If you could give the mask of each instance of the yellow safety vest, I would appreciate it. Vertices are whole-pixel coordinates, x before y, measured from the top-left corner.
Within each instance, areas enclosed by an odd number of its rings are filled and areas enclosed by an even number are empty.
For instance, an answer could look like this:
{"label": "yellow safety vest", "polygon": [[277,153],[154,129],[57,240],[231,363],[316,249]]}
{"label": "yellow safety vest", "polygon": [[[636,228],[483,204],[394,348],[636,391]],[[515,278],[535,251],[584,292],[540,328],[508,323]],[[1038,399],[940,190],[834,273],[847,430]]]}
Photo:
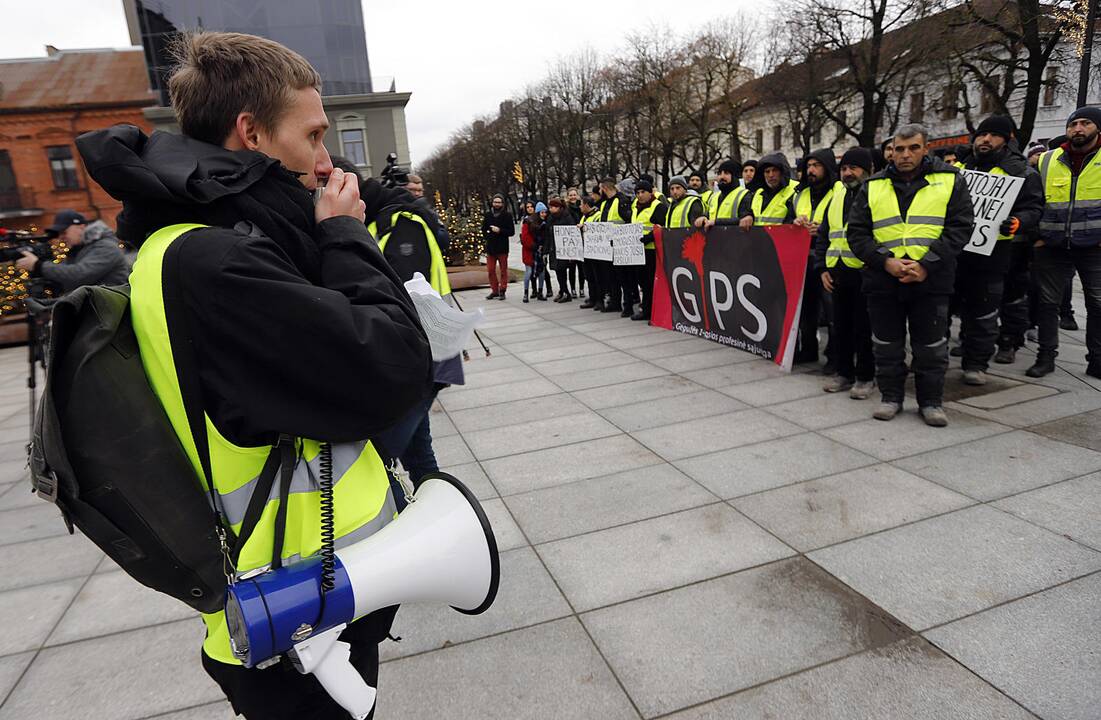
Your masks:
{"label": "yellow safety vest", "polygon": [[787,202],[795,193],[796,181],[790,181],[788,185],[773,196],[767,207],[763,208],[763,188],[758,188],[754,193],[751,203],[751,208],[756,226],[768,226],[782,224],[787,216]]}
{"label": "yellow safety vest", "polygon": [[868,199],[872,222],[873,237],[880,246],[889,249],[895,258],[907,258],[920,261],[929,250],[929,246],[942,235],[949,200],[954,187],[956,174],[940,172],[925,175],[927,186],[921,188],[914,196],[905,219],[902,218],[892,180],[886,177],[873,179],[868,182]]}
{"label": "yellow safety vest", "polygon": [[[1008,176],[1009,174],[999,166],[996,166],[987,172],[993,175],[999,175]],[[1011,240],[1014,238],[1014,234],[999,234],[997,241]],[[960,169],[966,169],[965,163],[957,162],[953,164]]]}
{"label": "yellow safety vest", "polygon": [[851,250],[847,240],[847,223],[844,217],[844,203],[848,188],[838,180],[831,192],[831,197],[826,216],[828,220],[829,238],[829,246],[826,253],[826,266],[832,268],[836,266],[839,259],[848,267],[854,269],[860,269],[865,265]]}
{"label": "yellow safety vest", "polygon": [[599,213],[600,221],[621,224],[625,224],[628,220],[622,215],[623,208],[620,208],[619,197],[617,196],[610,199],[604,199],[601,203]]}
{"label": "yellow safety vest", "polygon": [[699,195],[686,195],[670,207],[667,214],[666,227],[671,228],[684,228],[689,227],[688,216],[688,212],[694,203],[701,202]]}
{"label": "yellow safety vest", "polygon": [[718,192],[713,193],[710,199],[710,203],[708,209],[708,215],[711,220],[726,219],[738,219],[737,213],[741,202],[747,192],[745,188],[739,187],[734,187],[724,197]]}
{"label": "yellow safety vest", "polygon": [[652,230],[653,227],[652,216],[659,205],[659,201],[655,198],[646,209],[639,210],[637,200],[632,203],[632,214],[631,223],[641,223],[645,228],[649,238],[648,242],[645,243],[645,249],[655,249],[655,244],[653,239]]}
{"label": "yellow safety vest", "polygon": [[714,190],[710,188],[704,191],[699,193],[699,198],[700,196],[703,205],[705,213],[710,206],[711,202],[711,198],[716,194]]}
{"label": "yellow safety vest", "polygon": [[[176,372],[166,317],[161,277],[164,256],[170,245],[186,232],[206,226],[194,224],[177,224],[157,230],[142,245],[130,275],[132,323],[144,368],[152,389],[160,401],[205,490],[206,482],[186,414]],[[332,445],[336,548],[348,545],[376,533],[395,517],[396,511],[386,470],[370,441]],[[254,489],[273,446],[240,447],[226,440],[208,416],[206,427],[213,483],[221,516],[234,532],[239,534]],[[295,438],[298,456],[289,493],[282,558],[287,565],[316,554],[321,546],[320,493],[318,483],[320,472],[320,441]],[[272,561],[275,520],[280,500],[277,493],[267,501],[258,523],[239,554],[235,570],[239,573],[266,566]],[[214,660],[229,664],[240,664],[231,651],[224,612],[202,615],[208,629],[203,651]]]}
{"label": "yellow safety vest", "polygon": [[1039,237],[1048,245],[1088,247],[1101,245],[1101,149],[1085,162],[1079,175],[1075,178],[1065,160],[1065,152],[1061,147],[1043,154],[1039,166],[1045,189],[1045,207],[1039,226]]}
{"label": "yellow safety vest", "polygon": [[798,193],[795,202],[795,212],[797,217],[806,217],[816,224],[821,224],[831,200],[834,190],[832,187],[821,200],[816,208],[814,205],[809,188],[806,188]]}
{"label": "yellow safety vest", "polygon": [[588,215],[583,215],[580,221],[580,225],[588,222],[595,222],[599,221],[599,210],[595,210]]}
{"label": "yellow safety vest", "polygon": [[415,213],[408,211],[397,211],[392,214],[388,230],[379,238],[377,228],[377,221],[373,221],[368,225],[368,229],[372,236],[377,238],[379,249],[384,252],[393,229],[400,219],[405,219],[420,225],[424,231],[431,258],[430,277],[426,278],[434,289],[443,297],[452,294],[445,263],[435,236],[425,220]]}

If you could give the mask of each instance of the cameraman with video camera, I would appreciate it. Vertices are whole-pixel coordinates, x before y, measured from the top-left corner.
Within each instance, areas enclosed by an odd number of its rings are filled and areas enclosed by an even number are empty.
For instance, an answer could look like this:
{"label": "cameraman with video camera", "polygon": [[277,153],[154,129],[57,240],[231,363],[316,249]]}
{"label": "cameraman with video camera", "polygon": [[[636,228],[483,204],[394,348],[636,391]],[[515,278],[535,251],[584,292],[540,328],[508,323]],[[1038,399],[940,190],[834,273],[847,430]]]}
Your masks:
{"label": "cameraman with video camera", "polygon": [[112,230],[102,221],[95,221],[90,224],[83,215],[73,210],[66,209],[59,212],[47,233],[58,237],[70,250],[66,258],[59,264],[44,259],[26,249],[14,264],[34,277],[38,277],[59,286],[64,294],[84,285],[117,285],[125,283],[129,274],[129,267]]}

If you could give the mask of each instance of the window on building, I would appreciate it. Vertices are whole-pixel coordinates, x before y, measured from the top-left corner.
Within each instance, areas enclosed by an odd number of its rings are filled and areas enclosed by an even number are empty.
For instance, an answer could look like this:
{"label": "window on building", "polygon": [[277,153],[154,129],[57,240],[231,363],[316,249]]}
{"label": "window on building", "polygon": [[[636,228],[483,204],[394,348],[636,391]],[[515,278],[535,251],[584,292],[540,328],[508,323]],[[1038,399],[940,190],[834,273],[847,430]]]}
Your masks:
{"label": "window on building", "polygon": [[776,125],[773,129],[773,150],[778,151],[782,148],[782,126]]}
{"label": "window on building", "polygon": [[1058,80],[1059,68],[1050,66],[1046,70],[1046,75],[1044,81],[1043,106],[1053,106],[1057,103]]}
{"label": "window on building", "polygon": [[764,133],[763,129],[758,128],[755,132],[755,148],[757,153],[762,153],[764,149]]}
{"label": "window on building", "polygon": [[940,115],[941,119],[949,120],[954,119],[958,116],[959,110],[959,105],[960,87],[954,83],[947,86],[943,91],[940,104]]}
{"label": "window on building", "polygon": [[0,150],[0,210],[17,209],[21,207],[18,189],[8,150]]}
{"label": "window on building", "polygon": [[46,148],[49,163],[53,182],[55,189],[63,190],[68,189],[76,189],[80,187],[78,179],[76,164],[70,146],[52,146]]}
{"label": "window on building", "polygon": [[925,110],[925,97],[922,91],[917,93],[912,93],[910,97],[910,112],[909,114],[910,122],[915,123],[923,122]]}
{"label": "window on building", "polygon": [[367,165],[366,145],[364,139],[364,134],[363,130],[357,129],[350,129],[340,131],[340,136],[343,155],[356,166],[363,166]]}
{"label": "window on building", "polygon": [[996,112],[999,106],[999,102],[996,93],[990,90],[990,88],[996,88],[1000,86],[1000,76],[996,75],[989,78],[988,83],[983,86],[980,104],[980,112],[985,115]]}

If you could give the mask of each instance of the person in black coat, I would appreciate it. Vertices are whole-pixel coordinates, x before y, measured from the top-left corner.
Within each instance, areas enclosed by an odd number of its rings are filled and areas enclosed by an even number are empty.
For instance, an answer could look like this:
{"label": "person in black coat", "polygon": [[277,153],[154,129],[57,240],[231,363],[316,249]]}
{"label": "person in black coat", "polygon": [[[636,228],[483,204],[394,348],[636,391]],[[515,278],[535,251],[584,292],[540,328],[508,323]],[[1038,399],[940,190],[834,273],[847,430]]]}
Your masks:
{"label": "person in black coat", "polygon": [[498,193],[493,196],[490,209],[485,213],[482,226],[487,262],[487,269],[491,291],[487,298],[504,300],[508,283],[508,264],[509,240],[515,232],[513,217],[506,208],[504,195]]}

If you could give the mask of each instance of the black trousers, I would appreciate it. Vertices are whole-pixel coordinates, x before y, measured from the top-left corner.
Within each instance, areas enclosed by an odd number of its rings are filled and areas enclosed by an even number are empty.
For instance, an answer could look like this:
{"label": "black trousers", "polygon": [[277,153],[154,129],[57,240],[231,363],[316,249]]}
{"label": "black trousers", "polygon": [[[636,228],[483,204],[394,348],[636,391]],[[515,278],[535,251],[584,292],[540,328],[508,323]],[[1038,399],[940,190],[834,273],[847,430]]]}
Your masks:
{"label": "black trousers", "polygon": [[869,295],[867,299],[872,331],[877,381],[884,401],[902,403],[904,399],[907,374],[906,359],[906,339],[909,334],[918,403],[920,407],[938,406],[942,405],[944,380],[948,364],[947,331],[949,296],[926,293],[916,286],[902,286],[892,293]]}
{"label": "black trousers", "polygon": [[998,337],[998,319],[1003,295],[1005,280],[1004,272],[990,268],[990,258],[972,253],[961,253],[958,263],[955,288],[961,325],[962,368],[966,371],[973,370],[985,371],[995,350]]}
{"label": "black trousers", "polygon": [[584,275],[588,285],[588,300],[595,304],[603,303],[603,291],[597,271],[597,261],[591,259],[587,259],[582,262]]}
{"label": "black trousers", "polygon": [[875,359],[872,346],[872,334],[866,297],[862,290],[862,270],[849,268],[840,263],[830,270],[834,285],[832,295],[833,320],[831,335],[831,344],[836,355],[837,373],[844,378],[865,382],[873,380],[875,376]]}
{"label": "black trousers", "polygon": [[656,271],[656,250],[652,249],[645,249],[645,265],[637,267],[637,282],[641,289],[641,312],[646,318],[650,318],[652,313],[653,290]]}
{"label": "black trousers", "polygon": [[1073,276],[1076,271],[1083,285],[1087,315],[1086,334],[1087,360],[1091,362],[1101,362],[1101,246],[1065,249],[1042,246],[1035,249],[1035,267],[1039,290],[1038,314],[1039,342],[1039,353],[1047,355],[1056,355],[1058,346],[1060,306]]}
{"label": "black trousers", "polygon": [[615,266],[613,268],[622,298],[622,308],[625,310],[632,310],[639,301],[638,268],[635,266]]}
{"label": "black trousers", "polygon": [[1030,314],[1030,296],[1032,253],[1031,242],[1012,242],[1010,264],[1005,280],[999,316],[999,336],[997,342],[998,347],[1017,349],[1024,345],[1025,333],[1032,324]]}
{"label": "black trousers", "polygon": [[[351,716],[332,699],[312,674],[300,674],[287,658],[263,670],[249,669],[239,665],[228,665],[212,659],[202,653],[203,668],[218,684],[230,702],[235,712],[249,720],[346,720]],[[397,610],[397,606],[376,612],[348,626],[341,634],[340,639],[351,644],[351,663],[370,686],[377,687],[379,662],[378,643],[384,639]]]}
{"label": "black trousers", "polygon": [[604,301],[606,308],[621,309],[621,291],[612,261],[596,260],[596,267],[597,281],[602,294],[598,297],[598,301]]}
{"label": "black trousers", "polygon": [[813,258],[808,258],[805,272],[803,296],[799,324],[798,339],[794,358],[795,362],[816,362],[819,358],[819,344],[817,334],[819,323],[819,318],[821,283],[820,274],[815,271],[813,265]]}

